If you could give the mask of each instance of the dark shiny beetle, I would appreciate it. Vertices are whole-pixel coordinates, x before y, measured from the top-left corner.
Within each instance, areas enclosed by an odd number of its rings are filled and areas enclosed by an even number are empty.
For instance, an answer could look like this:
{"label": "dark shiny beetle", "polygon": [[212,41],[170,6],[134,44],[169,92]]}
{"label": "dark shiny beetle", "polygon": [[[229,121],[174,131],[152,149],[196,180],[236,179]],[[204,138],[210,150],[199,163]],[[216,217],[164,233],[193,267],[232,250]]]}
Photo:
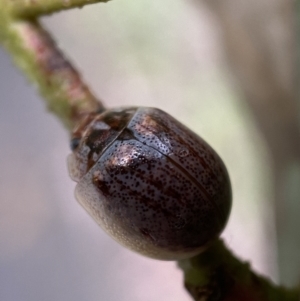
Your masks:
{"label": "dark shiny beetle", "polygon": [[68,160],[70,175],[78,183],[76,187],[76,198],[102,228],[121,244],[133,250],[153,258],[168,260],[180,259],[195,255],[205,248],[208,243],[218,237],[227,222],[231,206],[231,189],[229,177],[223,162],[213,149],[202,139],[168,114],[158,109],[142,107],[130,107],[108,110],[102,113],[88,115],[74,131],[71,144],[73,151]]}

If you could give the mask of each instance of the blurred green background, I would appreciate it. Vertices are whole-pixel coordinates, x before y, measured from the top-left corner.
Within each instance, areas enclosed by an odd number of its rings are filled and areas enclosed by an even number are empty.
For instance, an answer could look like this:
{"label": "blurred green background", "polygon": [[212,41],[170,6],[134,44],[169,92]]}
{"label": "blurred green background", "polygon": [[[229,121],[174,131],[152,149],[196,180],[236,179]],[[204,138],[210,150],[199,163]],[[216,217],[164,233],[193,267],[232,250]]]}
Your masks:
{"label": "blurred green background", "polygon": [[[278,10],[278,0],[257,2],[250,4],[228,1],[227,6],[215,0],[210,3],[175,0],[153,1],[115,0],[105,4],[93,5],[43,18],[42,22],[55,37],[57,42],[79,69],[87,82],[108,107],[132,105],[158,107],[168,112],[202,136],[222,157],[229,171],[233,188],[233,209],[228,225],[223,235],[229,247],[243,259],[249,261],[255,270],[278,281],[291,285],[299,281],[299,198],[299,151],[281,138],[294,142],[299,140],[298,126],[293,114],[297,112],[297,98],[291,97],[287,78],[295,76],[292,62],[280,59],[287,50],[284,32],[290,32],[289,23],[284,22],[287,12],[281,19]],[[65,159],[68,153],[68,137],[55,118],[47,113],[40,98],[11,62],[8,55],[0,49],[0,87],[2,95],[0,106],[0,240],[0,301],[25,300],[97,300],[114,301],[191,300],[182,287],[182,276],[175,263],[154,261],[124,249],[106,236],[74,200],[73,193],[74,185],[68,177]],[[277,68],[284,69],[284,75],[272,84],[284,87],[289,99],[268,81]],[[276,144],[280,150],[284,142],[280,155],[289,158],[277,167]],[[257,35],[269,34],[269,41],[256,36],[258,23],[263,27]],[[267,91],[275,91],[277,98],[273,105],[270,101],[275,96]],[[275,43],[278,47],[274,49],[270,45]],[[290,50],[288,58],[294,59]],[[271,51],[271,59],[266,55]]]}

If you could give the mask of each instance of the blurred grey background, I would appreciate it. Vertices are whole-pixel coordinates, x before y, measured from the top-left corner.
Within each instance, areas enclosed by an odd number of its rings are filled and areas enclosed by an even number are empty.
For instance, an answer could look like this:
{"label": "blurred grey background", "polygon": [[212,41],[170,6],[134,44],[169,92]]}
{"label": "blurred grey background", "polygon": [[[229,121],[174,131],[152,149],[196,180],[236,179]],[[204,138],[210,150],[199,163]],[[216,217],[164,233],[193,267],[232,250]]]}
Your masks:
{"label": "blurred grey background", "polygon": [[[247,2],[239,1],[213,1],[209,2],[172,0],[158,1],[115,0],[105,4],[93,5],[44,18],[42,22],[55,37],[59,45],[76,65],[97,95],[110,107],[128,105],[153,106],[165,110],[190,127],[214,147],[226,163],[232,180],[234,203],[228,226],[223,235],[230,248],[238,255],[252,264],[255,270],[278,281],[280,273],[285,284],[294,284],[299,278],[299,221],[299,167],[297,146],[290,145],[300,137],[293,113],[297,114],[297,100],[292,96],[295,73],[293,68],[292,23],[285,22],[292,11],[287,4],[282,17],[280,0]],[[55,117],[47,113],[44,103],[34,88],[13,65],[7,53],[0,49],[0,297],[1,301],[69,300],[110,301],[158,301],[191,300],[183,288],[182,275],[174,262],[163,262],[145,258],[121,247],[103,232],[74,199],[73,192],[75,185],[68,177],[66,158],[69,152],[68,134]],[[280,156],[291,158],[281,163],[279,172],[276,163]],[[278,157],[273,151],[280,148]]]}

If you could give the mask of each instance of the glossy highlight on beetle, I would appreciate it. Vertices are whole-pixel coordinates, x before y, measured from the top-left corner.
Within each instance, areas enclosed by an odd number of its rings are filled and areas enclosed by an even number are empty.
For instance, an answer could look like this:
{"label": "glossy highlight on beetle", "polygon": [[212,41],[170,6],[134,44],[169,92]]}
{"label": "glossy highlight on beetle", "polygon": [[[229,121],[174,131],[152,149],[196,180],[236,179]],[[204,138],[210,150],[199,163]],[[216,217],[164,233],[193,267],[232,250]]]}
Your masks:
{"label": "glossy highlight on beetle", "polygon": [[226,224],[231,208],[231,189],[229,177],[225,165],[213,149],[201,138],[168,114],[158,109],[143,107],[128,107],[87,115],[72,133],[71,147],[73,152],[68,159],[69,171],[72,179],[78,182],[75,192],[78,201],[107,233],[124,246],[149,257],[167,260],[176,260],[196,255],[221,233]]}

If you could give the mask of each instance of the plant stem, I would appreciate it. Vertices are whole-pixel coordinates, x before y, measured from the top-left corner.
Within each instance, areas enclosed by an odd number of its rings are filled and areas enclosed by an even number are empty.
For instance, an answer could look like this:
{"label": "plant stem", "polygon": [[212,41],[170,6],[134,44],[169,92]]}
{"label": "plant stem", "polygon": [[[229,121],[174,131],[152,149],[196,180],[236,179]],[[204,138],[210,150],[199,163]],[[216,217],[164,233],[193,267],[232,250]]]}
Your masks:
{"label": "plant stem", "polygon": [[43,15],[45,15],[64,10],[78,7],[80,8],[86,5],[95,3],[100,2],[106,2],[110,0],[36,0],[32,1],[28,0],[1,0],[5,3],[5,8],[11,16],[19,18],[31,18]]}
{"label": "plant stem", "polygon": [[256,275],[250,268],[249,264],[238,259],[226,247],[222,240],[218,240],[213,244],[204,252],[192,258],[178,261],[180,268],[184,271],[185,279],[185,286],[192,296],[197,301],[252,301],[300,301],[300,291],[295,289],[288,290],[283,287],[277,286],[261,276]]}
{"label": "plant stem", "polygon": [[[67,8],[82,6],[87,3],[81,0],[71,0],[67,2],[60,0],[36,0],[32,1],[22,0],[0,0],[0,41],[11,55],[16,63],[35,84],[46,101],[49,109],[54,112],[68,129],[72,129],[81,116],[90,112],[100,111],[105,109],[83,82],[78,73],[58,48],[50,36],[33,17],[43,14],[47,14]],[[180,261],[179,265],[184,270],[186,287],[195,300],[202,301],[283,301],[299,301],[300,297],[299,290],[286,290],[285,288],[276,286],[264,278],[253,273],[248,264],[241,261],[232,255],[220,239],[203,253],[193,258]],[[88,3],[100,2],[92,0]]]}
{"label": "plant stem", "polygon": [[1,21],[0,26],[1,30],[0,35],[0,40],[8,51],[13,57],[15,62],[34,83],[38,88],[43,97],[45,98],[49,109],[57,116],[68,129],[72,129],[80,116],[86,113],[104,110],[104,106],[100,103],[83,82],[78,73],[57,47],[50,36],[40,25],[36,20],[14,20],[0,14]]}

